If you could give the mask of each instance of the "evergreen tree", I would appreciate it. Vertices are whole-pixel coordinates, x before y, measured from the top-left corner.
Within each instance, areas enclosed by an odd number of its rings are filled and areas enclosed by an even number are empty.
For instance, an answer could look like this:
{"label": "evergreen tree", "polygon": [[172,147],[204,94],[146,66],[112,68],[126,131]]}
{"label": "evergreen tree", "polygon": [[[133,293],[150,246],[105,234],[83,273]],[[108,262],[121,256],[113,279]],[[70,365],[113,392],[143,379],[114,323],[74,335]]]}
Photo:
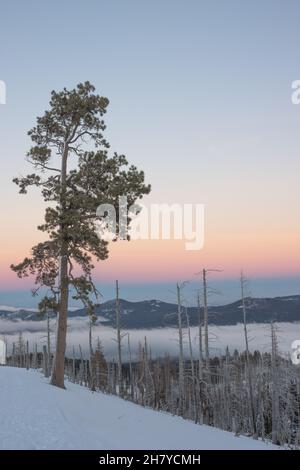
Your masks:
{"label": "evergreen tree", "polygon": [[[144,173],[133,166],[128,167],[128,163],[124,155],[115,154],[109,158],[108,151],[109,145],[102,135],[106,125],[102,118],[106,111],[109,103],[108,99],[95,94],[95,89],[88,81],[71,90],[64,89],[60,92],[51,91],[50,109],[38,118],[36,126],[28,132],[33,144],[27,155],[27,159],[33,166],[35,172],[24,177],[14,179],[21,193],[25,194],[30,186],[38,187],[45,202],[50,204],[46,209],[44,223],[37,228],[48,235],[47,240],[39,243],[32,248],[32,254],[19,264],[11,266],[20,278],[34,274],[36,286],[35,293],[41,286],[51,290],[51,297],[47,299],[48,307],[58,312],[57,340],[51,380],[51,384],[64,388],[64,368],[69,295],[72,291],[73,298],[82,300],[89,314],[93,315],[95,297],[98,293],[92,278],[93,262],[106,259],[108,255],[108,243],[97,235],[97,224],[99,220],[96,215],[97,207],[102,203],[114,205],[118,217],[118,197],[126,194],[128,207],[150,191],[150,187],[144,184]],[[80,273],[76,275],[74,271],[75,267],[80,269]]]}

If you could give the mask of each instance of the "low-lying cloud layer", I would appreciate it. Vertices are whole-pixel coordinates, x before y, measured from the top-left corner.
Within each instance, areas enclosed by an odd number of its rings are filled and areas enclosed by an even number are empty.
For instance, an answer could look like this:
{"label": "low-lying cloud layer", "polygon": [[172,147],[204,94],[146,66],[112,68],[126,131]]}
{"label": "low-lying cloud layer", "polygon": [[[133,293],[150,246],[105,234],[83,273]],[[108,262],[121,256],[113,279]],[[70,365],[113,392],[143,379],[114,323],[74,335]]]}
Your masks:
{"label": "low-lying cloud layer", "polygon": [[[174,328],[162,328],[149,330],[124,330],[122,345],[124,361],[128,355],[128,335],[129,335],[133,359],[137,358],[139,344],[144,342],[146,336],[148,345],[151,349],[152,357],[162,356],[167,353],[175,357],[178,353],[178,331]],[[0,319],[0,338],[5,337],[8,345],[8,354],[11,350],[13,342],[17,342],[19,334],[22,333],[24,340],[28,341],[31,349],[37,344],[40,351],[46,342],[46,321],[12,321]],[[244,350],[243,325],[217,327],[213,326],[209,327],[211,355],[221,355],[227,346],[232,350]],[[88,351],[88,319],[84,317],[76,317],[69,320],[67,339],[67,354],[72,355],[74,346],[75,354],[79,355],[79,344],[86,355]],[[92,331],[94,345],[100,338],[106,358],[112,359],[116,357],[116,332],[113,328],[102,325],[94,325]],[[250,346],[251,350],[270,351],[270,325],[264,324],[249,324]],[[293,341],[300,338],[300,323],[279,323],[278,330],[279,349],[284,353],[289,353]],[[195,359],[197,358],[198,348],[198,327],[191,327],[191,335]],[[55,338],[55,320],[51,320],[51,338],[52,348],[54,348]],[[188,357],[187,335],[185,332],[185,353]]]}

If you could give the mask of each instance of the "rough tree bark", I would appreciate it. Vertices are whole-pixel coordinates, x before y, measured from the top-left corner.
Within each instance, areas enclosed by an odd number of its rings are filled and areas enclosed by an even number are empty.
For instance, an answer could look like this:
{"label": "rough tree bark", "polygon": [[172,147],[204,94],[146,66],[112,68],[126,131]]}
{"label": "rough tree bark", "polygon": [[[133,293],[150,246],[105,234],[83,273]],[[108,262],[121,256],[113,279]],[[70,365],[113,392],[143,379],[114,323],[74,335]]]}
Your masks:
{"label": "rough tree bark", "polygon": [[[60,255],[59,278],[60,289],[59,308],[57,323],[56,342],[56,347],[51,380],[51,384],[61,388],[65,388],[64,381],[65,358],[67,325],[68,304],[69,290],[68,265],[68,242],[65,233],[64,221],[62,220],[60,225],[61,243]],[[65,144],[62,156],[61,171],[61,199],[60,197],[61,214],[62,218],[64,217],[66,208],[66,188],[67,170],[68,148],[67,144]]]}

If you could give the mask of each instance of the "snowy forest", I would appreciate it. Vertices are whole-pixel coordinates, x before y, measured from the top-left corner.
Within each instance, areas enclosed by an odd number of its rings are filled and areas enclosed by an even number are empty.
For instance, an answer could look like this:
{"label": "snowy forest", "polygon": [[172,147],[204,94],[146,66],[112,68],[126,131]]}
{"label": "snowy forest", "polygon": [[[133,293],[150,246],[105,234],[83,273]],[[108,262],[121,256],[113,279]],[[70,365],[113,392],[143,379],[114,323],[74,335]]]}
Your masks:
{"label": "snowy forest", "polygon": [[[181,294],[183,286],[178,284],[178,358],[167,355],[154,359],[146,336],[135,355],[139,360],[132,360],[133,353],[130,342],[130,333],[122,333],[122,325],[118,297],[115,303],[115,330],[118,355],[117,360],[107,361],[99,338],[93,338],[93,323],[90,319],[87,332],[89,344],[89,358],[82,351],[81,345],[73,346],[73,356],[65,358],[65,373],[67,380],[85,387],[93,391],[116,395],[139,405],[179,416],[199,424],[204,424],[240,435],[249,436],[293,449],[300,447],[300,368],[293,364],[290,357],[279,355],[276,324],[270,323],[269,332],[271,348],[270,352],[249,351],[249,338],[247,328],[247,304],[251,303],[251,298],[242,298],[245,351],[240,352],[236,350],[232,353],[227,349],[224,355],[210,357],[209,346],[209,327],[206,304],[201,308],[199,294],[199,321],[198,350],[193,350],[187,311],[181,304]],[[7,358],[7,365],[29,369],[42,369],[45,377],[50,377],[53,360],[50,337],[49,316],[46,345],[35,344],[32,351],[20,333],[18,342],[13,344]],[[183,356],[183,341],[188,342],[189,358]],[[204,288],[202,297],[207,303],[206,282],[206,274],[204,269]],[[126,351],[129,360],[123,361],[122,354]],[[241,277],[242,293],[245,280]]]}

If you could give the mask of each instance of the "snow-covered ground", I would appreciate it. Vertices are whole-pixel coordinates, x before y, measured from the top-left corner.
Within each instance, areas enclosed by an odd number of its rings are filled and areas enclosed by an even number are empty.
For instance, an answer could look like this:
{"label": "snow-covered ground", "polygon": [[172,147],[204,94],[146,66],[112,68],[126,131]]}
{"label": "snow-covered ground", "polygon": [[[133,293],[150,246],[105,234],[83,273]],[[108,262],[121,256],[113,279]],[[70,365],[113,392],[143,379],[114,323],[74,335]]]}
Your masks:
{"label": "snow-covered ground", "polygon": [[67,390],[61,390],[50,385],[38,372],[0,366],[0,449],[102,449],[106,450],[117,449],[191,449],[263,449],[267,450],[274,449],[272,445],[244,437],[237,437],[230,433],[206,426],[201,426],[170,415],[141,407],[112,396],[92,392],[78,385],[67,383]]}

